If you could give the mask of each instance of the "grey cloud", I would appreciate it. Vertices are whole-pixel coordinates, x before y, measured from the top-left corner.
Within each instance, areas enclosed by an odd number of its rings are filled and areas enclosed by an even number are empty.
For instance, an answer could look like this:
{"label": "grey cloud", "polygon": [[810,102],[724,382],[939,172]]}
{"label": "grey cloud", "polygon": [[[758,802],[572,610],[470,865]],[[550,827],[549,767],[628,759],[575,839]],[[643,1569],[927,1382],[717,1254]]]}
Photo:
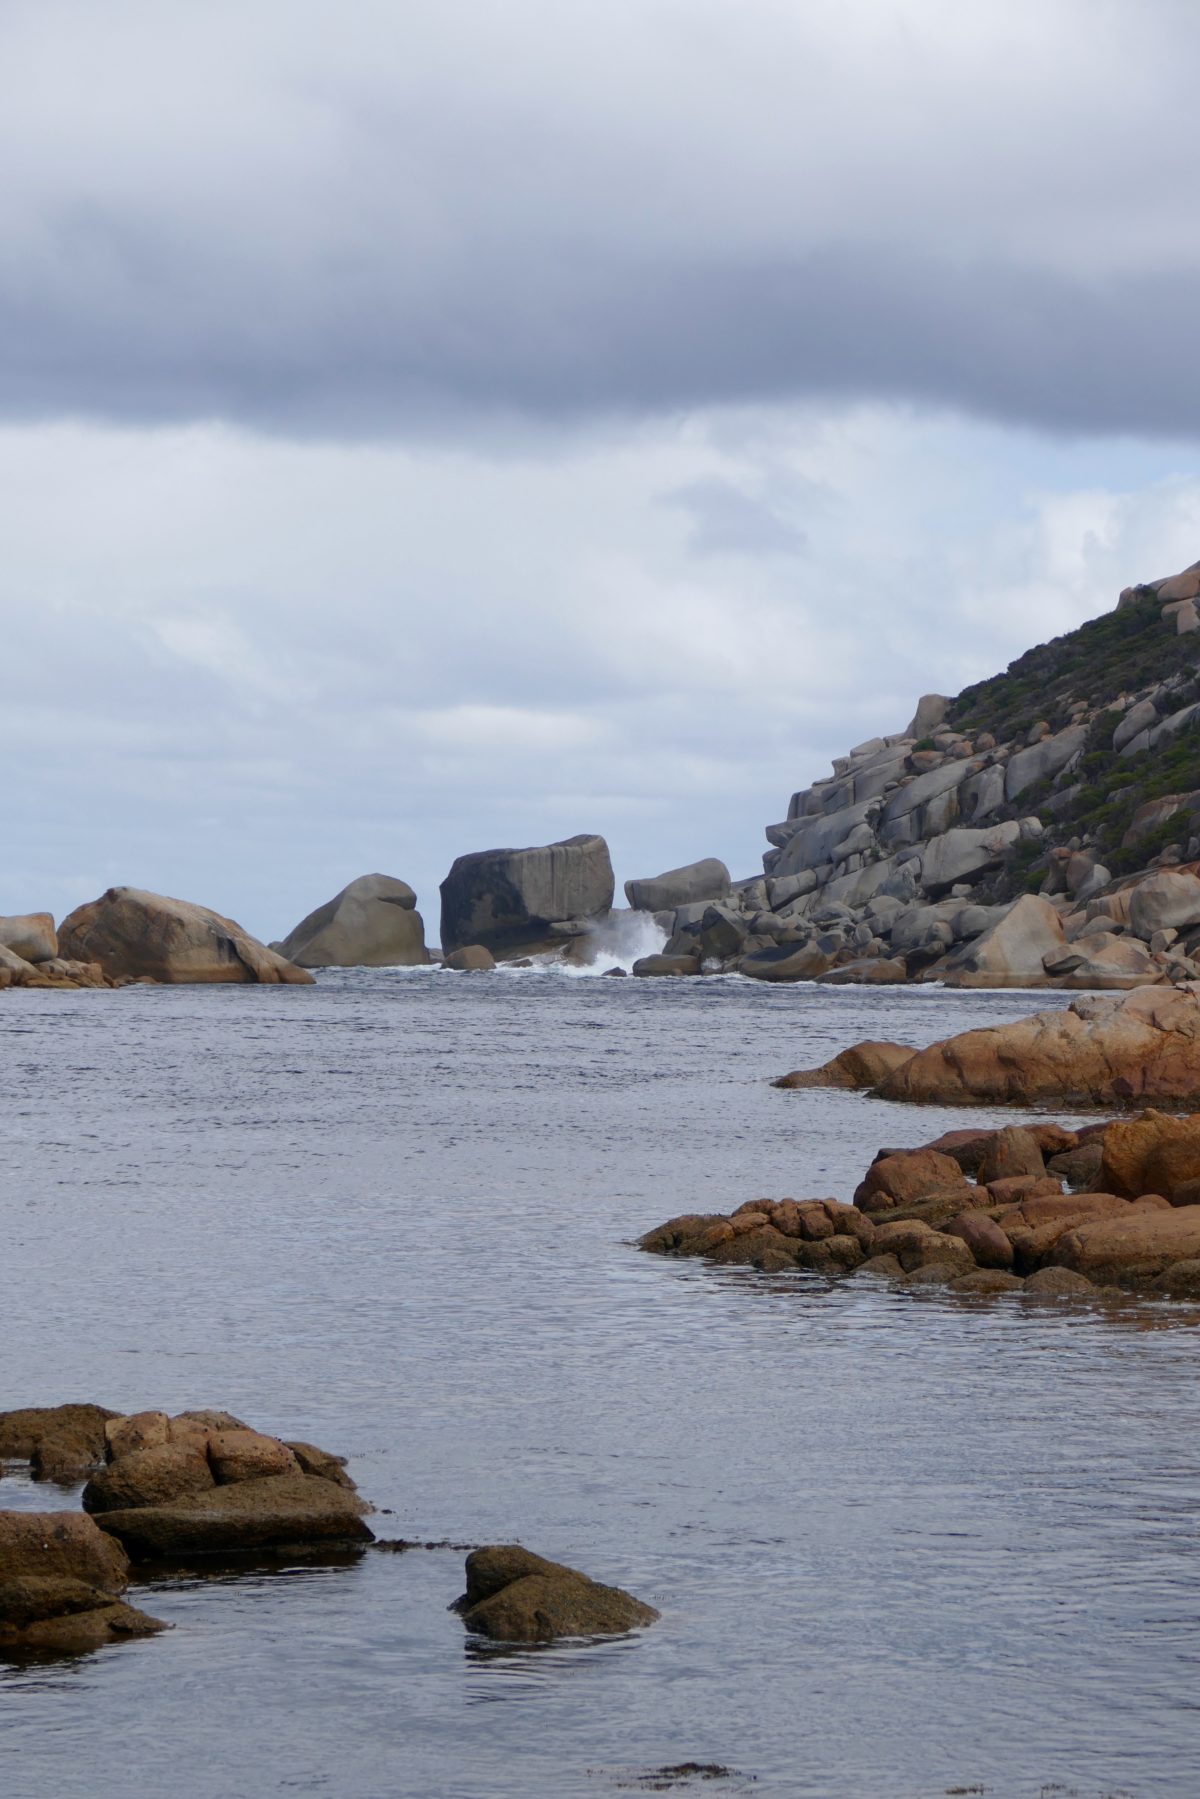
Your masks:
{"label": "grey cloud", "polygon": [[947,405],[1006,421],[1062,430],[1193,434],[1200,411],[1200,366],[1193,355],[1200,274],[1120,273],[1099,281],[1008,263],[962,265],[927,253],[863,245],[767,264],[577,264],[569,270],[530,261],[463,269],[436,297],[404,290],[381,268],[378,283],[343,290],[336,275],[314,267],[294,286],[262,267],[228,280],[194,248],[162,245],[148,234],[138,255],[124,249],[122,290],[98,308],[86,284],[62,278],[34,299],[14,297],[11,277],[0,286],[0,405],[10,418],[91,415],[141,424],[216,416],[275,432],[376,438],[458,428],[480,415],[524,415],[559,424],[589,417],[802,397],[833,401],[874,398]]}
{"label": "grey cloud", "polygon": [[[699,1],[685,12],[656,0],[605,9],[612,28],[547,29],[543,6],[510,0],[503,17],[470,2],[397,11],[361,0],[336,31],[326,8],[261,0],[184,15],[118,0],[103,16],[50,0],[0,36],[0,153],[6,153],[8,199],[0,225],[0,413],[16,420],[80,414],[142,424],[219,417],[274,433],[369,437],[446,435],[490,421],[558,424],[772,399],[916,401],[1064,431],[1194,433],[1200,389],[1193,339],[1200,278],[1191,249],[1196,149],[1169,120],[1186,106],[1200,20],[1170,0],[1123,12],[1058,0],[1042,9],[1033,38],[1003,36],[1007,7],[918,7],[892,32],[878,8],[850,3],[838,13],[762,4],[747,35],[743,9]],[[80,91],[21,78],[54,60],[70,35],[88,81]],[[1133,52],[1164,123],[1134,119]],[[222,29],[237,51],[222,65]]]}
{"label": "grey cloud", "polygon": [[663,496],[664,502],[681,509],[690,516],[689,549],[697,555],[796,555],[803,550],[807,541],[806,533],[770,506],[727,480],[712,478],[687,484]]}

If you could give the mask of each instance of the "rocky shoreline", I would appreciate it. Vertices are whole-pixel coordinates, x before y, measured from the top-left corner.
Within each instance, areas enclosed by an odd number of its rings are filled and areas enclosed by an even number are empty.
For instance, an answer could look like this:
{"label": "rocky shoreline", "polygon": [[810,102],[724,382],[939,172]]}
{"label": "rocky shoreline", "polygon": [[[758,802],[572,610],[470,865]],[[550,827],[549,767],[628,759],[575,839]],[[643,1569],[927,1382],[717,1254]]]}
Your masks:
{"label": "rocky shoreline", "polygon": [[871,1275],[909,1286],[933,1285],[970,1296],[1022,1292],[1035,1296],[1200,1299],[1200,1115],[1177,1119],[1151,1111],[1074,1131],[1054,1123],[952,1132],[914,1150],[879,1149],[850,1203],[829,1199],[749,1199],[727,1214],[685,1214],[644,1234],[638,1247],[660,1255],[703,1258],[717,1265],[747,1265],[769,1274],[798,1270],[836,1279]]}

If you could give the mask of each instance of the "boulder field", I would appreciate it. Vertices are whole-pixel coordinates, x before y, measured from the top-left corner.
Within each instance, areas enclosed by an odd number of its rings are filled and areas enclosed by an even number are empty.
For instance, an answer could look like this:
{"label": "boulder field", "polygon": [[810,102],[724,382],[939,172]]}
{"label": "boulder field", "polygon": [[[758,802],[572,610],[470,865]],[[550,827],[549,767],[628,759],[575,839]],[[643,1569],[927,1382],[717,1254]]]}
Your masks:
{"label": "boulder field", "polygon": [[1097,995],[1075,1000],[1066,1008],[960,1033],[920,1050],[891,1043],[866,1042],[841,1052],[823,1067],[786,1074],[773,1083],[782,1088],[835,1087],[865,1089],[884,1099],[941,1105],[1056,1104],[1078,1109],[1124,1105],[1153,1100],[1200,1106],[1200,983],[1182,987],[1147,988],[1121,995]]}
{"label": "boulder field", "polygon": [[991,1130],[958,1130],[918,1149],[880,1149],[849,1204],[835,1199],[750,1199],[728,1214],[688,1214],[670,1220],[640,1238],[640,1248],[656,1254],[703,1257],[718,1264],[747,1264],[769,1273],[800,1269],[831,1277],[880,1276],[909,1285],[942,1285],[967,1295],[1023,1291],[1033,1296],[1134,1294],[1200,1300],[1200,1115],[1175,1119],[1152,1110],[1077,1132],[1049,1122]]}
{"label": "boulder field", "polygon": [[1194,566],[1180,575],[1123,591],[1116,610],[1019,658],[1007,671],[957,696],[925,695],[904,732],[870,738],[833,762],[833,774],[791,794],[783,820],[767,826],[763,873],[716,888],[712,861],[626,885],[631,904],[653,912],[668,936],[663,953],[634,967],[640,976],[732,972],[771,982],[885,983],[938,980],[953,986],[1124,990],[1200,977],[1200,653]]}

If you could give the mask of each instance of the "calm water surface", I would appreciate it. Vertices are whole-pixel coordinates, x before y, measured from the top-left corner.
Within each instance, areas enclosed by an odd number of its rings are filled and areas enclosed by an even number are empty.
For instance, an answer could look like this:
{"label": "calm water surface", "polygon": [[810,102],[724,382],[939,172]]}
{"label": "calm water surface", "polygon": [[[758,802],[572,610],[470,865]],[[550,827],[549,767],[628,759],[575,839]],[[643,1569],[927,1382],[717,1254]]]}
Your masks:
{"label": "calm water surface", "polygon": [[[979,1114],[904,1111],[848,1094],[773,1092],[767,1078],[869,1035],[915,1041],[1029,1010],[1026,995],[762,988],[750,983],[350,972],[323,976],[317,989],[133,989],[117,994],[5,994],[0,1005],[4,1229],[0,1406],[89,1398],[120,1409],[223,1405],[264,1428],[347,1452],[382,1534],[469,1543],[518,1539],[658,1603],[663,1622],[627,1641],[501,1654],[480,1652],[446,1608],[461,1588],[461,1550],[372,1553],[354,1565],[165,1583],[143,1601],[175,1631],[72,1662],[0,1670],[0,1792],[18,1799],[177,1794],[192,1799],[574,1796],[637,1791],[651,1769],[687,1761],[725,1764],[732,1777],[675,1791],[922,1799],[977,1785],[999,1798],[1200,1793],[1200,1410],[1195,1322],[1169,1306],[1103,1312],[901,1293],[650,1259],[628,1240],[681,1209],[725,1209],[753,1195],[850,1195],[877,1145],[916,1143]],[[73,1502],[11,1473],[0,1481],[0,1506]]]}

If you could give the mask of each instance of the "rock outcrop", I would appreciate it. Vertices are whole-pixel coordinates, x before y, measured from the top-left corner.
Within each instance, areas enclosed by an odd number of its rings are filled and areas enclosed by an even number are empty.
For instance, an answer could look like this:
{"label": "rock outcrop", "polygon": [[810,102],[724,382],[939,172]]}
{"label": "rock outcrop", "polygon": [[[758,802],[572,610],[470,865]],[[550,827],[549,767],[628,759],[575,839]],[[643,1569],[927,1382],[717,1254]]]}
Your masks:
{"label": "rock outcrop", "polygon": [[1117,610],[1018,658],[1007,671],[956,696],[926,695],[905,733],[873,737],[834,761],[832,775],[792,794],[783,820],[768,826],[763,878],[730,882],[728,892],[689,899],[639,884],[639,902],[670,912],[668,956],[698,955],[704,972],[737,971],[757,979],[835,983],[940,980],[949,985],[1120,990],[1200,979],[1200,638],[1200,595],[1162,601],[1196,579],[1192,569],[1173,579],[1126,591]]}
{"label": "rock outcrop", "polygon": [[661,1614],[621,1589],[600,1584],[572,1568],[546,1560],[515,1544],[473,1550],[466,1558],[466,1592],[455,1604],[467,1629],[495,1640],[525,1643],[622,1634],[656,1621]]}
{"label": "rock outcrop", "polygon": [[78,1653],[165,1627],[119,1598],[129,1584],[131,1565],[192,1557],[360,1549],[374,1539],[363,1517],[371,1508],[358,1496],[343,1459],[304,1441],[286,1442],[252,1429],[225,1411],[116,1413],[95,1405],[69,1405],[0,1412],[0,1458],[53,1461],[62,1478],[91,1474],[83,1493],[84,1512],[0,1512],[0,1653]]}
{"label": "rock outcrop", "polygon": [[90,1403],[69,1403],[56,1406],[25,1408],[0,1412],[0,1459],[28,1461],[35,1478],[74,1484],[104,1463],[106,1452],[106,1425],[120,1414]]}
{"label": "rock outcrop", "polygon": [[109,888],[99,899],[77,908],[58,928],[59,948],[65,957],[99,965],[109,981],[147,980],[164,983],[311,983],[312,976],[261,944],[236,923],[202,906],[127,887]]}
{"label": "rock outcrop", "polygon": [[270,946],[276,953],[300,968],[420,966],[428,960],[422,919],[413,889],[397,878],[372,873],[353,880],[338,895],[303,919],[284,940]]}
{"label": "rock outcrop", "polygon": [[1150,987],[1119,996],[1091,996],[1073,1001],[1067,1009],[1041,1012],[999,1025],[964,1032],[907,1054],[902,1046],[865,1043],[843,1052],[823,1067],[782,1076],[773,1085],[786,1088],[832,1085],[862,1087],[886,1099],[947,1105],[1058,1104],[1080,1107],[1126,1105],[1149,1100],[1200,1105],[1200,986]]}
{"label": "rock outcrop", "polygon": [[[1098,1290],[1200,1300],[1200,1195],[1189,1198],[1186,1181],[1176,1186],[1176,1205],[1131,1175],[1138,1192],[1070,1191],[1044,1165],[1058,1166],[1089,1143],[1100,1145],[1105,1166],[1134,1168],[1139,1147],[1121,1118],[1083,1134],[1046,1124],[991,1131],[954,1133],[914,1150],[881,1149],[849,1206],[832,1199],[750,1199],[729,1214],[684,1215],[665,1222],[639,1240],[643,1250],[783,1273],[800,1270],[838,1280],[856,1272],[914,1286],[946,1286],[967,1296],[1026,1293],[1037,1298],[1095,1296]],[[1140,1148],[1169,1143],[1160,1115],[1152,1112],[1131,1123],[1140,1130]],[[1169,1137],[1176,1146],[1200,1141],[1200,1116],[1170,1122],[1182,1127]],[[1186,1174],[1191,1159],[1186,1156],[1167,1170]]]}
{"label": "rock outcrop", "polygon": [[341,1458],[308,1443],[288,1443],[253,1429],[231,1414],[217,1410],[120,1414],[97,1406],[75,1405],[0,1413],[0,1454],[36,1462],[51,1451],[64,1479],[68,1460],[74,1480],[90,1473],[81,1501],[88,1518],[85,1540],[96,1543],[95,1524],[122,1546],[107,1552],[116,1565],[200,1554],[230,1555],[267,1549],[362,1545],[374,1539],[363,1518],[371,1508],[359,1497]]}
{"label": "rock outcrop", "polygon": [[581,835],[543,847],[481,851],[458,857],[441,886],[441,940],[446,953],[471,944],[481,944],[500,960],[560,948],[607,918],[613,902],[614,880],[607,843],[597,835]]}
{"label": "rock outcrop", "polygon": [[1080,1107],[1120,1105],[1153,1098],[1200,1104],[1200,1001],[1195,985],[1186,989],[1142,988],[1125,996],[1080,999],[1067,1008],[961,1034],[921,1051],[892,1071],[877,1089],[887,1099],[956,1105],[1057,1103]]}
{"label": "rock outcrop", "polygon": [[129,1582],[129,1560],[123,1550],[83,1515],[55,1511],[46,1513],[0,1511],[0,1652],[57,1652],[74,1654],[161,1630],[166,1626],[120,1599]]}
{"label": "rock outcrop", "polygon": [[373,1535],[362,1519],[370,1508],[358,1497],[339,1459],[305,1444],[294,1448],[223,1413],[191,1412],[174,1416],[152,1412],[108,1422],[106,1432],[108,1461],[84,1489],[83,1504],[105,1531],[117,1537],[135,1561],[201,1554],[230,1554],[285,1547],[371,1542]]}

